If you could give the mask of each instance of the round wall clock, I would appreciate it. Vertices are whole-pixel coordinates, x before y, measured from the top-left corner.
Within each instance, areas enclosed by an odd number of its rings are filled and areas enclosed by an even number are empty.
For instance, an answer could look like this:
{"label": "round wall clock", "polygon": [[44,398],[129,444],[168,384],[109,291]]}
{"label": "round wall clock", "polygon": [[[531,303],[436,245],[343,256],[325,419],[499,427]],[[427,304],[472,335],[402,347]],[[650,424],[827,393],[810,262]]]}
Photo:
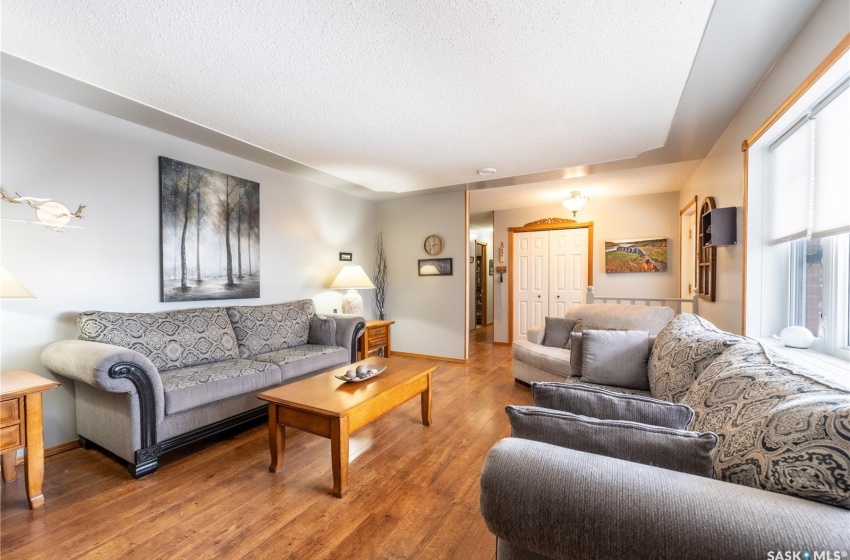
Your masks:
{"label": "round wall clock", "polygon": [[424,244],[424,248],[427,254],[433,256],[439,255],[443,251],[444,247],[444,243],[442,239],[439,235],[433,234],[435,235],[429,235],[425,240]]}

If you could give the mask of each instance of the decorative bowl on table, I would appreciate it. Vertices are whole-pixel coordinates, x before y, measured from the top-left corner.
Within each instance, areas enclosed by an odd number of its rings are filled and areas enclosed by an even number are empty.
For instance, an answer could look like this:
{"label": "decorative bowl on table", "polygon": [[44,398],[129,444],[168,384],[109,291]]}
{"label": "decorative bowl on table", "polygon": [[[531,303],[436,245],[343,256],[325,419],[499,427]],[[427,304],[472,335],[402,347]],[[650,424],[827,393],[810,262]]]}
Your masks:
{"label": "decorative bowl on table", "polygon": [[385,371],[387,366],[359,365],[354,369],[348,370],[345,375],[335,375],[336,378],[346,382],[352,383],[361,382],[376,376]]}

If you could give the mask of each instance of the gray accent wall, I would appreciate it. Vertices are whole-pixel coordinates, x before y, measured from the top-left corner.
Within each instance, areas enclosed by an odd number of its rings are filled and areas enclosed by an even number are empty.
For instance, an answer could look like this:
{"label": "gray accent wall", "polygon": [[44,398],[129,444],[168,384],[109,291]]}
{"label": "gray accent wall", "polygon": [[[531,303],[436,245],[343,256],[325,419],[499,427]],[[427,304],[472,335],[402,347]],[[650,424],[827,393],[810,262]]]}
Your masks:
{"label": "gray accent wall", "polygon": [[[389,286],[386,304],[387,319],[397,321],[392,327],[392,350],[430,356],[437,356],[460,360],[465,359],[467,330],[466,322],[468,242],[466,220],[466,192],[456,192],[397,199],[379,203],[379,220],[384,230],[384,242],[389,264]],[[453,258],[453,276],[418,276],[418,260],[428,258]],[[435,257],[428,256],[424,249],[424,239],[431,234],[439,234],[445,242],[445,250]]]}

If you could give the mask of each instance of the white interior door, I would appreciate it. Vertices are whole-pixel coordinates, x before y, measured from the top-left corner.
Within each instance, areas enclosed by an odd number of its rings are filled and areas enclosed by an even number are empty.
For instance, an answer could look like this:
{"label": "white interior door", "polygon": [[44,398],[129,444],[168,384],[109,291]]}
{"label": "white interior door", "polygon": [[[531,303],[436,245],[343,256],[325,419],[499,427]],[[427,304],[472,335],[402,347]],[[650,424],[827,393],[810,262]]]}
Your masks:
{"label": "white interior door", "polygon": [[585,301],[588,255],[588,230],[584,228],[576,229],[554,230],[550,231],[549,280],[549,316],[558,317],[563,317],[569,306],[581,304]]}
{"label": "white interior door", "polygon": [[527,336],[528,329],[537,326],[543,326],[544,317],[548,315],[548,295],[547,286],[549,279],[549,231],[539,232],[522,232],[514,234],[514,250],[513,263],[514,285],[513,334],[514,338]]}

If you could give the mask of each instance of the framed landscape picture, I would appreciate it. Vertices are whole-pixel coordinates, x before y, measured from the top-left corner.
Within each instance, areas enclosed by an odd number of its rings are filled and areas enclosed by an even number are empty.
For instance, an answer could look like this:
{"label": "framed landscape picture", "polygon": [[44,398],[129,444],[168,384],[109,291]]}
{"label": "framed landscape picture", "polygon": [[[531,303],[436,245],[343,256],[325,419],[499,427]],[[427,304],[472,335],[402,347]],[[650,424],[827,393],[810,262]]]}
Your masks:
{"label": "framed landscape picture", "polygon": [[259,183],[165,157],[160,157],[161,225],[161,250],[162,262],[161,275],[162,297],[163,302],[256,298],[260,297],[260,214]]}
{"label": "framed landscape picture", "polygon": [[624,241],[605,241],[605,273],[652,272],[667,272],[667,248],[668,242],[667,237]]}
{"label": "framed landscape picture", "polygon": [[418,260],[419,270],[419,276],[434,276],[453,275],[453,271],[452,258],[439,258],[437,259],[422,259]]}

